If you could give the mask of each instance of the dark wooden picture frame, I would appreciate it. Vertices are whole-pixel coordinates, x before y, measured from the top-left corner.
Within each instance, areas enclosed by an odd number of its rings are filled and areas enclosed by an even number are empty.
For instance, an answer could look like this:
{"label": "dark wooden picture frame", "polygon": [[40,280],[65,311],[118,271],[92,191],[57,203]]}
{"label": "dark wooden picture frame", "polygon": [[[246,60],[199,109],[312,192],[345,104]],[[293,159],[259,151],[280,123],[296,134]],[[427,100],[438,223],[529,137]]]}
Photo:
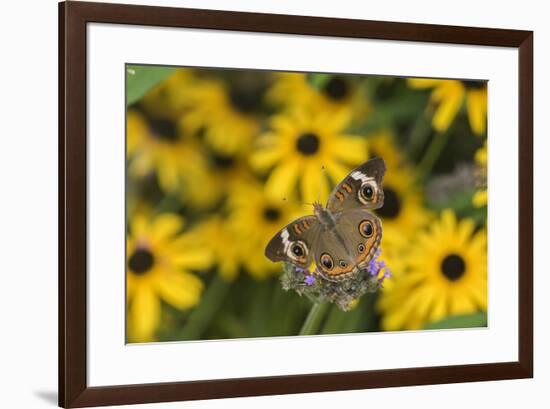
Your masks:
{"label": "dark wooden picture frame", "polygon": [[[112,4],[65,2],[59,4],[59,406],[75,407],[204,399],[358,389],[443,383],[528,378],[533,376],[533,32],[526,31],[310,17]],[[138,25],[195,28],[358,38],[511,47],[519,49],[519,141],[519,238],[518,288],[519,306],[519,361],[511,362],[298,375],[98,387],[88,387],[87,382],[87,323],[86,300],[87,249],[87,173],[86,150],[87,133],[86,56],[86,25],[93,22]]]}

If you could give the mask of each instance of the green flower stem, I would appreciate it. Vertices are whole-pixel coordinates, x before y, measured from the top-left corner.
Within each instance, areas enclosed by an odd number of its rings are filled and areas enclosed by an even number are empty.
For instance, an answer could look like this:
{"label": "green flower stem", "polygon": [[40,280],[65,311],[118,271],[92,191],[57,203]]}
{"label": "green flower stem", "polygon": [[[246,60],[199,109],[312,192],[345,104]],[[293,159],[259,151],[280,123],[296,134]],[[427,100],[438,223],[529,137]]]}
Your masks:
{"label": "green flower stem", "polygon": [[201,301],[198,307],[191,312],[185,325],[178,337],[178,340],[196,340],[201,339],[202,335],[208,327],[220,308],[231,286],[231,282],[225,280],[217,274],[212,280],[202,297]]}
{"label": "green flower stem", "polygon": [[417,159],[420,156],[421,150],[432,131],[431,119],[425,115],[420,115],[417,119],[414,124],[409,136],[408,140],[407,149],[411,158]]}
{"label": "green flower stem", "polygon": [[314,303],[311,308],[306,319],[303,324],[301,329],[299,335],[313,335],[317,334],[321,324],[329,308],[329,303]]}
{"label": "green flower stem", "polygon": [[420,176],[424,177],[429,174],[435,164],[447,142],[449,138],[449,132],[445,132],[441,133],[438,133],[433,136],[427,149],[423,156],[418,165],[418,171]]}

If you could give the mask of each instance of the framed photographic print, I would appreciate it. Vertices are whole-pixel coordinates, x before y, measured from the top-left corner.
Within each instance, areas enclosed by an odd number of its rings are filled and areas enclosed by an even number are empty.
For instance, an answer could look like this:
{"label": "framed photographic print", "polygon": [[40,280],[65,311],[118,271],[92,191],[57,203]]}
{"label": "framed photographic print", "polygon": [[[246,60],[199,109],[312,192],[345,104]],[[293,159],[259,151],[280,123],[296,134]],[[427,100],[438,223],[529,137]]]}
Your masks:
{"label": "framed photographic print", "polygon": [[533,32],[525,31],[79,2],[59,3],[60,76],[59,199],[59,405],[76,407],[339,390],[533,377],[532,190]]}

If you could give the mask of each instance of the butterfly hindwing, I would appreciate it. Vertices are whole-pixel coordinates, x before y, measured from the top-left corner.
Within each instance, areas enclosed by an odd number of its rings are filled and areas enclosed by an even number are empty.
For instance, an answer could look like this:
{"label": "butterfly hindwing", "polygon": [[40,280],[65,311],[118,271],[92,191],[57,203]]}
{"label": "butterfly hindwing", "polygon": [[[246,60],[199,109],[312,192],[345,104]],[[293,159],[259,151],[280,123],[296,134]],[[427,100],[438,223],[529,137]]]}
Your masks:
{"label": "butterfly hindwing", "polygon": [[365,268],[373,258],[380,245],[382,237],[382,225],[380,219],[366,209],[357,208],[345,211],[341,214],[336,228],[344,237],[345,245],[352,253],[354,257],[354,264],[361,269]]}
{"label": "butterfly hindwing", "polygon": [[384,196],[381,184],[386,168],[384,160],[380,158],[375,158],[366,162],[352,171],[347,177],[334,188],[329,197],[327,204],[327,208],[334,213],[337,213],[344,210],[357,207],[361,207],[369,209],[375,209],[380,208],[383,204]]}
{"label": "butterfly hindwing", "polygon": [[323,277],[331,281],[339,281],[345,279],[366,267],[368,263],[374,256],[380,245],[382,234],[382,228],[380,220],[366,209],[357,208],[344,211],[338,215],[336,226],[333,230],[321,231],[318,243],[314,250],[315,260],[318,270]]}
{"label": "butterfly hindwing", "polygon": [[291,263],[303,268],[308,268],[313,260],[313,250],[317,244],[318,235],[320,228],[319,222],[315,216],[304,216],[293,221],[275,235],[268,244],[265,250],[265,254],[267,258],[274,262],[283,261]]}
{"label": "butterfly hindwing", "polygon": [[314,253],[315,261],[317,267],[317,271],[326,279],[330,281],[337,281],[343,279],[353,273],[354,267],[353,255],[345,245],[344,238],[334,230],[328,230],[320,229],[319,239],[313,253]]}

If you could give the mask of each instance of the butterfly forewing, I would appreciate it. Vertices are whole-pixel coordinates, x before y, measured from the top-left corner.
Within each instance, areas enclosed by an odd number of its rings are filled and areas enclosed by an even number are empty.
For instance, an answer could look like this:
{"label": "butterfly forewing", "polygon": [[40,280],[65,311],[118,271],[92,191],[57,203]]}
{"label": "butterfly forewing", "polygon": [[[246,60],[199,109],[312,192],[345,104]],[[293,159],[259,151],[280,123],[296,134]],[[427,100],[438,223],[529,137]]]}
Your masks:
{"label": "butterfly forewing", "polygon": [[383,205],[384,197],[381,184],[386,168],[384,160],[380,158],[375,158],[368,161],[356,168],[334,188],[329,197],[327,204],[327,208],[334,213],[353,208],[362,207],[369,209],[375,209],[379,208]]}
{"label": "butterfly forewing", "polygon": [[313,246],[316,241],[320,227],[318,220],[315,216],[304,216],[293,221],[275,235],[268,244],[265,250],[266,257],[275,262],[280,261],[284,261],[289,262],[303,268],[308,268],[313,260]]}

